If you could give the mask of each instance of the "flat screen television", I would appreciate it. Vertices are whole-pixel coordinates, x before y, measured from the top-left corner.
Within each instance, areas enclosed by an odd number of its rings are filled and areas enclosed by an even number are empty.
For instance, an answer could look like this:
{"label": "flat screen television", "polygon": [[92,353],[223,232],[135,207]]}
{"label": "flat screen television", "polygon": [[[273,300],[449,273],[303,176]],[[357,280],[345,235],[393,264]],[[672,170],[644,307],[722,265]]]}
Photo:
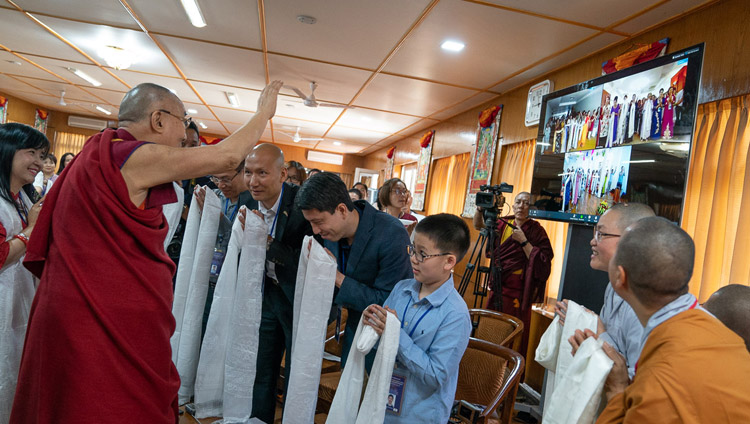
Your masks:
{"label": "flat screen television", "polygon": [[615,203],[627,201],[649,204],[657,214],[678,223],[681,217],[696,113],[704,46],[700,44],[686,49],[548,94],[543,98],[531,188],[532,204],[529,215],[534,218],[573,222],[593,225],[604,212]]}

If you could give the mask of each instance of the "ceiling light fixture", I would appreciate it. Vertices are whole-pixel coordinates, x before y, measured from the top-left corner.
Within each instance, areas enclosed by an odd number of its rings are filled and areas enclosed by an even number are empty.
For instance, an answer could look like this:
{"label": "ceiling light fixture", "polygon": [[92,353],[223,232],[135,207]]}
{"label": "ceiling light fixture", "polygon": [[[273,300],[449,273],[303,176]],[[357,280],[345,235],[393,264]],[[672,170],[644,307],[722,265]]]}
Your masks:
{"label": "ceiling light fixture", "polygon": [[13,60],[6,60],[6,62],[7,62],[14,65],[21,66],[22,64],[21,62]]}
{"label": "ceiling light fixture", "polygon": [[235,93],[231,92],[225,92],[228,102],[234,107],[239,107],[240,105],[239,99],[237,97]]}
{"label": "ceiling light fixture", "polygon": [[333,144],[333,145],[337,146],[341,146],[342,144],[342,143],[338,141],[334,141]]}
{"label": "ceiling light fixture", "polygon": [[207,129],[208,127],[202,122],[198,122],[198,125],[203,129]]}
{"label": "ceiling light fixture", "polygon": [[107,115],[111,115],[112,113],[112,112],[98,105],[95,108],[99,111],[106,114]]}
{"label": "ceiling light fixture", "polygon": [[75,68],[68,67],[66,69],[80,78],[88,82],[94,86],[98,87],[102,85],[102,83],[80,70]]}
{"label": "ceiling light fixture", "polygon": [[455,41],[448,40],[448,41],[443,42],[441,46],[442,49],[454,52],[458,52],[464,49],[465,45],[463,43]]}
{"label": "ceiling light fixture", "polygon": [[205,27],[206,23],[203,16],[199,6],[196,0],[181,0],[181,3],[185,11],[193,26],[200,28]]}
{"label": "ceiling light fixture", "polygon": [[195,109],[187,109],[187,113],[190,114],[197,114],[197,110]]}
{"label": "ceiling light fixture", "polygon": [[99,50],[98,55],[104,59],[108,66],[118,70],[127,69],[134,63],[136,55],[132,52],[117,46],[109,45]]}

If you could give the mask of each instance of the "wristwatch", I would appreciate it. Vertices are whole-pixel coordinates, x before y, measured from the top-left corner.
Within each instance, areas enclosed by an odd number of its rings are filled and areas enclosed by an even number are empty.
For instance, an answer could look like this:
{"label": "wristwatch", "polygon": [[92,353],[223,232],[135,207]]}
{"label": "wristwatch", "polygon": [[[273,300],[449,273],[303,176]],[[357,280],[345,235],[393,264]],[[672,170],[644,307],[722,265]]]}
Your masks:
{"label": "wristwatch", "polygon": [[528,243],[529,245],[529,241],[527,240],[523,241],[525,242],[520,243],[520,247],[522,247],[522,248],[526,246]]}

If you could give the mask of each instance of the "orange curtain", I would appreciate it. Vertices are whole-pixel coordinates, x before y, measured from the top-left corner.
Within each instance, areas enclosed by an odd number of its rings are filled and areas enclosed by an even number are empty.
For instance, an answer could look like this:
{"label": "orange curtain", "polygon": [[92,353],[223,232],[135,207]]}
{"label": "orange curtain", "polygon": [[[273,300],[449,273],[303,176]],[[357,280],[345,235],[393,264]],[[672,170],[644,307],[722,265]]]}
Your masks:
{"label": "orange curtain", "polygon": [[[503,214],[512,214],[510,207],[517,193],[530,190],[532,178],[536,143],[536,139],[501,146],[499,174],[493,177],[493,184],[505,182],[514,186],[514,192],[505,199],[508,205],[504,207]],[[552,269],[547,285],[546,298],[556,299],[558,293],[562,272],[563,260],[567,238],[568,224],[560,222],[544,220],[538,220],[548,235],[555,255],[552,264]]]}
{"label": "orange curtain", "polygon": [[693,277],[690,283],[690,290],[702,303],[717,289],[728,284],[750,285],[750,262],[747,258],[750,252],[750,170],[747,166],[750,156],[750,125],[748,118],[750,94],[700,105],[698,109],[695,135],[693,140],[692,155],[682,220],[682,227],[695,239],[696,253]]}
{"label": "orange curtain", "polygon": [[464,201],[467,189],[469,174],[470,154],[468,153],[443,158],[433,161],[430,170],[430,184],[426,199],[426,206],[425,210],[427,215],[431,215],[439,213],[449,213],[461,216],[463,209]]}
{"label": "orange curtain", "polygon": [[59,160],[63,154],[68,153],[78,154],[82,149],[85,142],[89,137],[85,135],[81,134],[63,132],[55,131],[54,147],[50,150],[56,155]]}

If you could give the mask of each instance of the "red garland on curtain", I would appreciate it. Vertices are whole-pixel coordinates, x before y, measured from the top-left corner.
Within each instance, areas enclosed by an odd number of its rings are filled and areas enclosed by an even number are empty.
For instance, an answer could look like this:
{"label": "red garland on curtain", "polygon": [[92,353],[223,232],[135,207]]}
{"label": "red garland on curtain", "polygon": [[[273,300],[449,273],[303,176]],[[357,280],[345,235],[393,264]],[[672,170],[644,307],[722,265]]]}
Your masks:
{"label": "red garland on curtain", "polygon": [[48,116],[48,112],[40,109],[36,109],[36,113],[39,118],[43,120],[46,120]]}
{"label": "red garland on curtain", "polygon": [[389,159],[393,158],[393,157],[395,150],[395,146],[391,146],[393,147],[389,148],[386,154],[387,158]]}
{"label": "red garland on curtain", "polygon": [[435,131],[431,130],[426,133],[421,137],[420,142],[420,146],[421,148],[425,148],[429,146],[433,137]]}
{"label": "red garland on curtain", "polygon": [[500,110],[500,106],[493,106],[489,108],[482,111],[479,116],[479,123],[482,128],[486,128],[490,126],[494,121],[495,117],[496,117]]}
{"label": "red garland on curtain", "polygon": [[649,44],[641,44],[635,45],[635,49],[622,54],[602,64],[603,75],[627,68],[631,66],[645,62],[665,54],[669,42],[669,38],[665,38],[656,42]]}

